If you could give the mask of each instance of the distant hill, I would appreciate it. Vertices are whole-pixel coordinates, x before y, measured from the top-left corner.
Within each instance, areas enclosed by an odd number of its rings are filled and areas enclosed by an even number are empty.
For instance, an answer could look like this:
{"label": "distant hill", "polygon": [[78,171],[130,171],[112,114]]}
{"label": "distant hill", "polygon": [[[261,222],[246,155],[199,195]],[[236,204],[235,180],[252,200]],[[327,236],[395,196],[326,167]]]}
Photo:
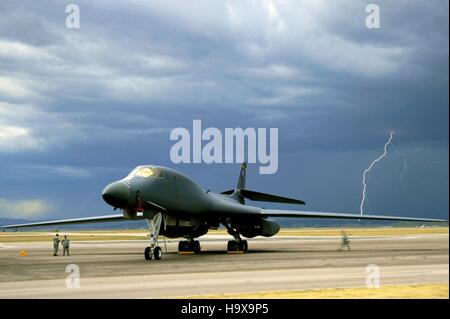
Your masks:
{"label": "distant hill", "polygon": [[18,224],[32,222],[34,221],[22,219],[0,218],[0,219],[0,226],[12,224]]}

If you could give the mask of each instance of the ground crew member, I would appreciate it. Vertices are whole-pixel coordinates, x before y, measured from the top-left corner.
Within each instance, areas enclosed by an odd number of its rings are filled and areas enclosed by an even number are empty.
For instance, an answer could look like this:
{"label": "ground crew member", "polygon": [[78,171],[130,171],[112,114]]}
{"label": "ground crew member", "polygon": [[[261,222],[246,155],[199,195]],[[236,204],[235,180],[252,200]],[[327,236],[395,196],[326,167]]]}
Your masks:
{"label": "ground crew member", "polygon": [[140,191],[138,190],[136,193],[136,201],[135,205],[136,203],[135,211],[138,212],[143,212],[144,210],[142,204]]}
{"label": "ground crew member", "polygon": [[63,249],[63,255],[64,257],[67,251],[67,255],[70,256],[69,249],[70,245],[70,241],[67,237],[67,235],[65,235],[64,238],[61,243],[62,243]]}
{"label": "ground crew member", "polygon": [[346,232],[342,231],[341,230],[342,237],[341,246],[339,250],[340,251],[342,251],[344,247],[347,247],[350,252],[351,248],[350,245],[350,241],[349,237]]}
{"label": "ground crew member", "polygon": [[53,239],[54,252],[54,256],[58,256],[58,250],[60,241],[59,236],[59,234],[56,234],[56,235]]}

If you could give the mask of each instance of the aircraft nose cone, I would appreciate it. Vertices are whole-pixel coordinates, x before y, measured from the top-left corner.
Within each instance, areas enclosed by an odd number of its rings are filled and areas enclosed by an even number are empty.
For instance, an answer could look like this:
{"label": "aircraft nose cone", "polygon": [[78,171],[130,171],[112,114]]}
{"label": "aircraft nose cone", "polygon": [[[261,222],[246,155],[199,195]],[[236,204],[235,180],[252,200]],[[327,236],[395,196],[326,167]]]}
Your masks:
{"label": "aircraft nose cone", "polygon": [[103,200],[110,205],[116,208],[123,208],[127,205],[129,197],[129,190],[127,186],[122,182],[118,181],[110,184],[105,187],[102,193]]}

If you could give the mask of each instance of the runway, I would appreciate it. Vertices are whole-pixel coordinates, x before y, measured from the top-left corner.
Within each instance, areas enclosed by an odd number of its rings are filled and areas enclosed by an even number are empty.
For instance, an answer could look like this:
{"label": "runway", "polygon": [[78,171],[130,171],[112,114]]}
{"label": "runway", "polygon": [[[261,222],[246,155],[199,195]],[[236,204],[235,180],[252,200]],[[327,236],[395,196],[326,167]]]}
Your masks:
{"label": "runway", "polygon": [[[141,240],[121,241],[72,241],[71,257],[63,256],[52,257],[52,242],[0,243],[0,298],[168,298],[210,294],[239,293],[284,290],[294,290],[345,287],[364,287],[368,276],[367,265],[375,265],[380,272],[380,285],[396,284],[449,283],[449,259],[448,234],[360,237],[352,237],[352,251],[339,251],[339,238],[330,236],[261,238],[249,240],[249,254],[227,254],[225,250],[228,237],[217,235],[206,236],[200,239],[202,244],[202,253],[197,255],[180,255],[176,252],[178,240],[167,241],[167,252],[160,261],[145,261],[143,255],[146,242]],[[80,288],[66,288],[66,279],[70,274],[65,270],[68,264],[76,264],[80,271]]]}

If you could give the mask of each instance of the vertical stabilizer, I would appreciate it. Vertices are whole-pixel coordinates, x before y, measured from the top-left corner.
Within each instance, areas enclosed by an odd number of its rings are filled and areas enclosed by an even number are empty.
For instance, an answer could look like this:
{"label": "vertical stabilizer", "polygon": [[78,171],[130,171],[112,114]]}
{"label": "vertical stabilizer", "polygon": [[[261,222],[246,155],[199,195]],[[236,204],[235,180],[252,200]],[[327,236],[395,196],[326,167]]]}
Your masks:
{"label": "vertical stabilizer", "polygon": [[241,194],[241,190],[245,189],[246,173],[247,164],[246,162],[242,162],[240,172],[237,184],[235,189],[231,195],[232,196],[236,198],[241,204],[245,204],[245,200],[243,196]]}
{"label": "vertical stabilizer", "polygon": [[238,181],[236,188],[236,189],[240,190],[241,189],[245,189],[246,172],[247,164],[248,163],[244,162],[241,164],[241,168]]}

